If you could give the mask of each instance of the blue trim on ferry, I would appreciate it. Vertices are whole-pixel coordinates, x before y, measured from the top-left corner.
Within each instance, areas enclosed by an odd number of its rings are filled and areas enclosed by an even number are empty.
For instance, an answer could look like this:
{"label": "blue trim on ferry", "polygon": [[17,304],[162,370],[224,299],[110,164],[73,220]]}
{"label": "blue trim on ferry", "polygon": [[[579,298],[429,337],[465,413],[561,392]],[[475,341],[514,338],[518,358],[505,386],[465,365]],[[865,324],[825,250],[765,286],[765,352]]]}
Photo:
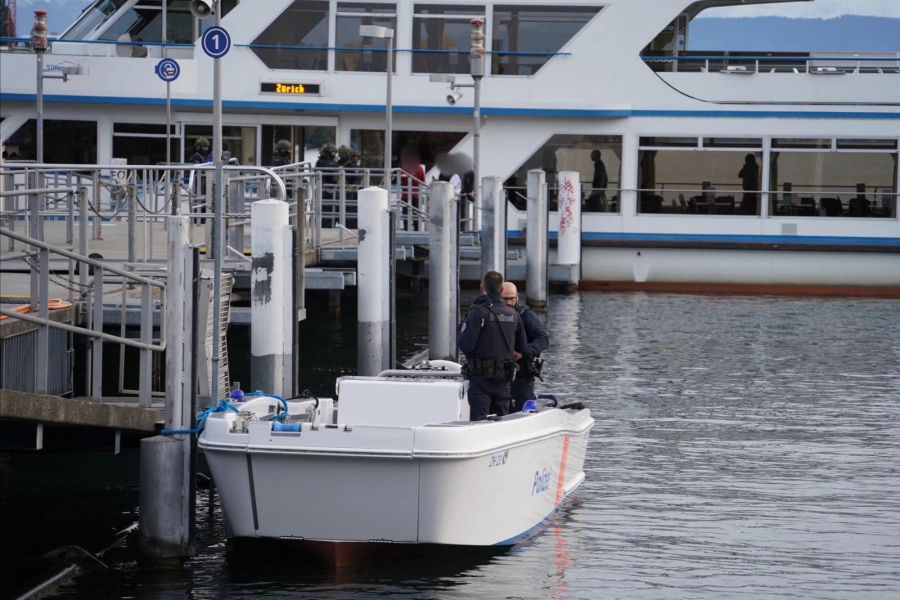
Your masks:
{"label": "blue trim on ferry", "polygon": [[[900,120],[900,110],[894,112],[826,111],[746,110],[657,110],[623,109],[594,110],[588,109],[536,109],[512,107],[484,107],[481,112],[487,116],[512,117],[573,118],[606,118],[613,119],[635,117],[672,118],[737,118],[756,119],[763,118],[885,120]],[[337,104],[318,102],[288,102],[223,100],[223,107],[229,109],[240,109],[309,112],[341,112],[382,113],[385,109],[384,105],[374,104]],[[161,98],[63,95],[54,94],[43,97],[46,103],[142,106],[165,106],[165,100]],[[471,115],[471,107],[394,105],[394,112],[401,114]],[[212,100],[175,98],[171,104],[177,108],[199,108],[212,109]],[[11,102],[35,102],[35,94],[0,93],[0,101]]]}
{"label": "blue trim on ferry", "polygon": [[[748,235],[684,234],[627,233],[613,232],[582,232],[582,240],[645,242],[713,243],[741,245],[750,244],[760,244],[794,246],[812,246],[835,245],[867,247],[884,246],[900,247],[900,238],[817,236]],[[508,231],[509,239],[525,239],[525,234],[520,231]],[[557,232],[550,231],[550,239],[557,239]]]}

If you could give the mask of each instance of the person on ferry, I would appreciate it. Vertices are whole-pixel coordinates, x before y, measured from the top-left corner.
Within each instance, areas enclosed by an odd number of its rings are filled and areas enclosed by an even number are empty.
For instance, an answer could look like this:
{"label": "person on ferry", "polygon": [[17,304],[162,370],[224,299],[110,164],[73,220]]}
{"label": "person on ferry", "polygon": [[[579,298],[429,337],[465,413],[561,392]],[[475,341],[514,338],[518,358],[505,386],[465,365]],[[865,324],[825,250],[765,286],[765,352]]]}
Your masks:
{"label": "person on ferry", "polygon": [[202,137],[195,140],[194,152],[188,161],[195,164],[201,164],[209,162],[212,162],[212,157],[210,149],[210,144],[208,138]]}
{"label": "person on ferry", "polygon": [[601,152],[595,149],[591,153],[590,157],[594,164],[594,168],[592,182],[592,190],[590,195],[586,204],[586,211],[597,212],[602,211],[605,203],[606,189],[608,185],[608,176],[606,168],[601,158]]}
{"label": "person on ferry", "polygon": [[753,153],[748,153],[745,158],[745,162],[737,177],[742,178],[742,189],[744,190],[740,207],[742,214],[749,215],[758,214],[757,203],[758,203],[759,175],[759,166]]}
{"label": "person on ferry", "polygon": [[289,140],[285,139],[281,139],[276,143],[273,156],[271,162],[271,166],[284,166],[292,163],[291,150],[291,144]]}
{"label": "person on ferry", "polygon": [[524,357],[517,361],[517,369],[515,377],[511,384],[510,388],[512,403],[511,412],[519,412],[527,400],[535,398],[534,383],[536,377],[540,378],[543,362],[540,358],[540,354],[549,347],[549,333],[540,318],[531,308],[524,304],[519,304],[517,287],[514,283],[507,281],[502,284],[501,293],[504,302],[507,306],[516,310],[522,320],[525,331],[528,348],[533,359],[527,361]]}
{"label": "person on ferry", "polygon": [[481,285],[482,295],[476,299],[461,328],[458,337],[458,349],[466,355],[465,374],[469,381],[468,396],[471,422],[482,420],[490,414],[508,415],[510,403],[510,383],[515,375],[516,361],[522,358],[531,359],[523,323],[516,310],[505,305],[501,296],[503,277],[498,271],[488,271],[484,276]]}

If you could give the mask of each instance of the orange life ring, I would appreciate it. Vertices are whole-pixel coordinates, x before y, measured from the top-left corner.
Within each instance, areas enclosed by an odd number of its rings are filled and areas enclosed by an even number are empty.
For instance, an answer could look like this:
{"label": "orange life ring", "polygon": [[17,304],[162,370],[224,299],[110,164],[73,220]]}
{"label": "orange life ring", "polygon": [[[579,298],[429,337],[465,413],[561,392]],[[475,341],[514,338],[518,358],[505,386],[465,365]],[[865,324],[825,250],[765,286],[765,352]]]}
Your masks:
{"label": "orange life ring", "polygon": [[[71,302],[60,299],[50,299],[48,302],[48,306],[49,310],[57,310],[69,308],[73,306]],[[11,310],[13,312],[24,314],[31,312],[31,308],[29,304],[15,305]],[[0,320],[8,319],[9,317],[5,315],[0,315]]]}

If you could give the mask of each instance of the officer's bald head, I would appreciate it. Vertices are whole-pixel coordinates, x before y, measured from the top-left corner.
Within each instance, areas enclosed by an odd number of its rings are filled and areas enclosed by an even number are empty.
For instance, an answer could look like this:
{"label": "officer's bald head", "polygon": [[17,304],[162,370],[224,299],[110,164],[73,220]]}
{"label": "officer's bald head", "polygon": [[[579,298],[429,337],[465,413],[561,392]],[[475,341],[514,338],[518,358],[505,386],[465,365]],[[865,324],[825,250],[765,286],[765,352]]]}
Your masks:
{"label": "officer's bald head", "polygon": [[505,303],[510,306],[515,307],[518,303],[518,293],[516,285],[509,281],[507,281],[502,284],[501,295]]}
{"label": "officer's bald head", "polygon": [[485,273],[482,282],[482,293],[489,295],[495,295],[500,294],[503,283],[503,277],[498,271],[489,271]]}

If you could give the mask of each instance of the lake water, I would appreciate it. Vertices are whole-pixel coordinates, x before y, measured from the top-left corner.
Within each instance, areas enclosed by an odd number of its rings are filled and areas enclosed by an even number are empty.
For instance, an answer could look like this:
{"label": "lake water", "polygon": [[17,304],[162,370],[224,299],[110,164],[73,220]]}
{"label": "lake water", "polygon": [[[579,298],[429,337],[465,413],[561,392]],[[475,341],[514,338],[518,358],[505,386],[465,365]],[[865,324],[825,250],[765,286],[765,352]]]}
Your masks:
{"label": "lake water", "polygon": [[[119,543],[102,557],[112,569],[89,572],[56,590],[59,597],[185,598],[390,597],[417,598],[900,598],[900,302],[883,300],[583,293],[553,296],[546,317],[553,337],[545,371],[549,381],[539,390],[587,403],[597,420],[589,445],[585,485],[541,534],[510,550],[332,571],[295,560],[289,555],[244,549],[225,542],[220,504],[200,493],[196,557],[179,566],[139,562],[133,537]],[[315,308],[303,331],[308,340],[331,339],[329,345],[304,350],[304,383],[320,394],[332,394],[334,376],[352,371],[355,360],[355,305],[346,303],[342,322],[326,319],[324,308]],[[427,326],[426,294],[400,296],[398,310],[401,354],[422,347]],[[134,487],[114,492],[129,508],[117,516],[123,527],[134,520]],[[236,379],[245,376],[236,356]],[[86,513],[67,514],[71,518],[90,520]]]}

